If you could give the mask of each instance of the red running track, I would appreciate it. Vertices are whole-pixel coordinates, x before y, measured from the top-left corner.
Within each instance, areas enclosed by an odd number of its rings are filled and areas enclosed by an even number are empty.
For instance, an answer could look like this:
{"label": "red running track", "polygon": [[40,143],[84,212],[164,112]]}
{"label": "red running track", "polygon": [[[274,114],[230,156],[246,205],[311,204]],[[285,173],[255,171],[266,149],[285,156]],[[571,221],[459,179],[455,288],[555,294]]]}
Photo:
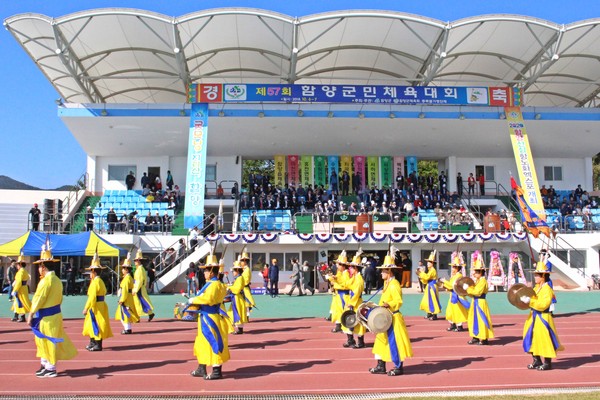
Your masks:
{"label": "red running track", "polygon": [[80,352],[75,359],[58,363],[59,377],[51,379],[40,379],[33,375],[39,366],[31,331],[23,324],[4,319],[0,320],[0,395],[82,395],[103,397],[111,395],[130,395],[134,394],[171,396],[212,395],[309,395],[413,392],[550,388],[600,387],[600,313],[562,315],[555,320],[560,339],[566,348],[555,361],[551,371],[526,370],[530,357],[523,353],[521,336],[524,315],[493,316],[497,338],[490,341],[491,346],[469,346],[467,332],[446,332],[447,324],[444,320],[429,321],[419,317],[408,317],[407,321],[415,357],[405,360],[405,376],[372,375],[366,371],[375,364],[371,350],[373,335],[367,334],[367,349],[342,349],[345,335],[330,333],[332,325],[322,319],[307,318],[254,320],[246,326],[244,335],[230,335],[231,360],[223,366],[224,380],[206,381],[188,375],[198,364],[192,354],[192,345],[198,328],[195,323],[171,320],[157,320],[134,325],[134,335],[119,336],[120,324],[113,322],[112,330],[118,334],[104,343],[105,351],[92,353],[85,350],[87,339],[81,336],[82,319],[64,321],[68,332]]}

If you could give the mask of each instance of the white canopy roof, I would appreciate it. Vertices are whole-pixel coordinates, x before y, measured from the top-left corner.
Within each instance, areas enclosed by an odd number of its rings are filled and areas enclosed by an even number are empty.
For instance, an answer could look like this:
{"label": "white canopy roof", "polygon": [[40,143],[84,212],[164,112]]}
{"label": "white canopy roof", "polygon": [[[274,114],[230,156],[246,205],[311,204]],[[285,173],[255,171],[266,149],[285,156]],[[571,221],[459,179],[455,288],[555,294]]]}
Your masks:
{"label": "white canopy roof", "polygon": [[367,11],[359,10],[332,12],[296,18],[264,10],[234,8],[206,10],[178,17],[173,17],[142,10],[113,8],[85,11],[57,18],[36,14],[22,14],[5,19],[5,25],[67,102],[76,103],[185,103],[188,83],[276,83],[433,85],[456,86],[516,86],[525,90],[525,105],[551,107],[595,107],[600,89],[600,18],[563,25],[526,16],[504,15],[478,16],[448,23],[420,16],[388,11]]}

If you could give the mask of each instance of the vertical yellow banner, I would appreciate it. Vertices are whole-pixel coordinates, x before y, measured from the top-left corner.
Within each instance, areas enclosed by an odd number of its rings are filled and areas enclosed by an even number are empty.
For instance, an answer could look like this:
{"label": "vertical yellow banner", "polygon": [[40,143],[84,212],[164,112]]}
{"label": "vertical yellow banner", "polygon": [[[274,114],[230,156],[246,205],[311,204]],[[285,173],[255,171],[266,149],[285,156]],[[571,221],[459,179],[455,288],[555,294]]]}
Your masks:
{"label": "vertical yellow banner", "polygon": [[524,190],[525,199],[529,205],[541,219],[545,219],[545,214],[543,202],[540,192],[534,162],[527,135],[521,111],[519,107],[505,107],[505,111],[519,177],[522,189]]}
{"label": "vertical yellow banner", "polygon": [[347,155],[344,155],[340,156],[340,170],[342,174],[345,170],[351,177],[353,173],[353,160],[352,156]]}
{"label": "vertical yellow banner", "polygon": [[286,179],[285,171],[286,161],[286,155],[274,155],[274,161],[275,165],[274,166],[274,181],[275,185],[281,188],[285,187]]}

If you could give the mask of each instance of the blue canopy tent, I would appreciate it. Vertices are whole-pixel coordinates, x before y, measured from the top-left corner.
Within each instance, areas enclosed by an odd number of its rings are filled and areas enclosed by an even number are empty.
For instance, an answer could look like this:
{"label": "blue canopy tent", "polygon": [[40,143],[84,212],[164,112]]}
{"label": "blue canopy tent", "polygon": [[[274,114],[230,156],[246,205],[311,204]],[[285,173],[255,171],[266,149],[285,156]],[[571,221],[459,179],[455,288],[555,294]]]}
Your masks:
{"label": "blue canopy tent", "polygon": [[50,242],[52,255],[56,257],[65,256],[93,256],[97,250],[98,257],[119,257],[127,254],[127,250],[114,245],[100,237],[96,233],[92,231],[66,235],[54,234],[48,234],[43,232],[29,231],[20,237],[7,243],[0,245],[0,256],[17,256],[22,253],[26,256],[40,256],[42,245],[46,244],[47,238]]}

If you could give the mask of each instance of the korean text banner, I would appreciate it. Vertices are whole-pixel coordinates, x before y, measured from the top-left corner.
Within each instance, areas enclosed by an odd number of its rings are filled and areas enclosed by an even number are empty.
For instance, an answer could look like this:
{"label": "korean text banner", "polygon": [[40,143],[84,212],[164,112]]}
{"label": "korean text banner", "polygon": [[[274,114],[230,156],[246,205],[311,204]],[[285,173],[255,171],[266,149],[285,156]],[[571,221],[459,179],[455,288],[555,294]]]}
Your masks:
{"label": "korean text banner", "polygon": [[[357,176],[358,180],[358,184],[360,188],[364,188],[365,186],[366,176],[365,171],[366,157],[364,156],[355,156],[354,159],[354,169],[355,173]],[[354,191],[357,192],[357,189],[353,187]]]}
{"label": "korean text banner", "polygon": [[275,173],[274,181],[275,185],[281,188],[283,188],[286,182],[285,180],[286,162],[286,155],[274,155],[274,175]]}
{"label": "korean text banner", "polygon": [[300,181],[299,166],[299,157],[296,155],[288,155],[288,168],[287,173],[288,171],[288,185],[296,187]]}
{"label": "korean text banner", "polygon": [[380,160],[381,168],[381,186],[391,188],[393,180],[393,173],[392,156],[381,156]]}
{"label": "korean text banner", "polygon": [[184,228],[190,229],[198,225],[201,229],[203,226],[204,206],[206,167],[207,146],[208,132],[208,104],[204,103],[197,103],[192,105],[189,133],[186,184],[186,202],[184,210]]}
{"label": "korean text banner", "polygon": [[379,181],[379,156],[368,156],[367,159],[368,177],[368,181],[367,183],[369,187],[374,187],[372,186],[378,187],[380,186]]}
{"label": "korean text banner", "polygon": [[313,156],[300,156],[300,182],[306,187],[309,185],[313,185]]}
{"label": "korean text banner", "polygon": [[315,187],[320,186],[325,187],[327,182],[327,177],[326,156],[314,156],[314,179]]}
{"label": "korean text banner", "polygon": [[193,103],[333,103],[372,103],[391,104],[470,105],[495,106],[521,106],[521,93],[509,87],[469,87],[419,86],[347,85],[331,85],[259,84],[209,84],[191,84],[188,88],[188,102]]}
{"label": "korean text banner", "polygon": [[525,127],[524,122],[520,108],[516,107],[506,107],[505,112],[508,125],[516,163],[522,189],[524,193],[524,197],[528,205],[540,218],[545,219],[545,214],[543,202],[539,188],[534,162]]}
{"label": "korean text banner", "polygon": [[327,157],[328,169],[329,185],[331,190],[337,192],[339,189],[339,156],[331,155]]}

